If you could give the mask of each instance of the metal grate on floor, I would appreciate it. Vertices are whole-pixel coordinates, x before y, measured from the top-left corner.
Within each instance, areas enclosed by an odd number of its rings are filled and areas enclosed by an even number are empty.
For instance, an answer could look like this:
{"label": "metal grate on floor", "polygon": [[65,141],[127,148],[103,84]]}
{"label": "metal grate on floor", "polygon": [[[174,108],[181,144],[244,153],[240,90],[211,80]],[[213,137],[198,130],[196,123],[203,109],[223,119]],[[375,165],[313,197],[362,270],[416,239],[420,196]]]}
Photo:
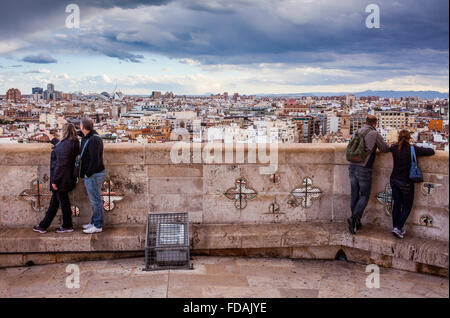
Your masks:
{"label": "metal grate on floor", "polygon": [[149,213],[148,217],[146,234],[145,255],[145,270],[149,271],[154,270],[190,268],[189,231],[189,226],[188,213],[169,213],[157,214]]}

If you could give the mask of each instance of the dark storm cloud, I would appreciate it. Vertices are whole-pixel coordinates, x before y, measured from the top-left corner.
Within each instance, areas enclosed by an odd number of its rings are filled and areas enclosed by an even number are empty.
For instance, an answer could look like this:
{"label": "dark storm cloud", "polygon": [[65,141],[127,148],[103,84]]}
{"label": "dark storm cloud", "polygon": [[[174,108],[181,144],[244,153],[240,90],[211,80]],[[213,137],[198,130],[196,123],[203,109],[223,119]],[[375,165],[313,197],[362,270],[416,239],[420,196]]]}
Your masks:
{"label": "dark storm cloud", "polygon": [[46,64],[57,63],[57,60],[46,53],[39,53],[41,54],[27,56],[22,59],[22,61],[30,63],[41,64]]}
{"label": "dark storm cloud", "polygon": [[103,52],[105,55],[110,57],[117,58],[124,61],[135,63],[141,63],[144,56],[139,54],[133,54],[128,52],[113,50],[115,51],[107,52]]}
{"label": "dark storm cloud", "polygon": [[[412,64],[413,57],[408,54],[408,50],[428,49],[448,52],[448,1],[432,0],[427,2],[407,0],[393,1],[378,1],[381,9],[381,29],[369,29],[365,27],[365,7],[370,2],[358,1],[326,2],[317,0],[318,4],[299,1],[300,5],[289,7],[292,2],[260,1],[251,2],[239,1],[215,1],[205,2],[195,1],[170,3],[154,14],[149,22],[134,21],[132,15],[125,19],[116,17],[105,18],[108,25],[107,31],[96,31],[90,36],[110,42],[106,47],[105,55],[112,56],[111,50],[117,50],[117,57],[124,56],[124,51],[133,52],[155,52],[175,58],[188,57],[196,59],[205,64],[241,64],[267,62],[278,62],[310,64],[337,60],[340,55],[364,53],[388,57],[398,52],[405,54],[400,58],[401,63]],[[143,15],[153,12],[137,10],[134,14]],[[435,63],[446,63],[445,56]],[[303,7],[311,12],[302,12]]]}
{"label": "dark storm cloud", "polygon": [[117,7],[124,8],[135,8],[139,6],[156,5],[156,6],[165,4],[171,1],[169,0],[84,0],[82,1],[77,1],[74,3],[90,6],[90,7],[105,8]]}
{"label": "dark storm cloud", "polygon": [[[175,58],[193,58],[206,65],[225,64],[243,64],[273,62],[294,63],[304,65],[344,66],[348,69],[377,69],[407,70],[417,65],[427,66],[431,70],[439,66],[448,68],[448,0],[421,1],[417,0],[380,0],[376,2],[380,7],[381,29],[369,29],[364,25],[367,14],[364,8],[373,1],[346,0],[342,1],[277,1],[273,0],[249,1],[242,0],[178,1],[131,1],[119,0],[41,1],[23,0],[6,3],[5,12],[12,12],[0,20],[0,35],[25,37],[34,50],[41,44],[55,50],[87,51],[131,62],[141,62],[143,52],[152,52]],[[65,6],[72,2],[80,5],[82,22],[85,17],[99,17],[90,22],[101,26],[88,28],[79,33],[69,32],[63,27],[66,16]],[[30,39],[26,37],[29,32],[42,29],[51,32],[61,31],[68,36],[60,39],[48,38]],[[367,54],[372,58],[363,63],[344,64],[343,60],[354,54]],[[131,12],[107,13],[103,10],[113,7],[128,9],[140,8]]]}
{"label": "dark storm cloud", "polygon": [[67,14],[65,11],[67,5],[73,3],[78,5],[82,14],[92,12],[92,9],[99,8],[106,9],[115,7],[128,8],[135,8],[140,6],[155,5],[162,5],[170,1],[168,0],[72,0],[68,1],[56,0],[16,0],[12,1],[2,1],[1,11],[8,14],[2,14],[0,21],[0,36],[10,38],[14,38],[37,30],[62,27],[64,25]]}
{"label": "dark storm cloud", "polygon": [[[314,60],[314,56],[308,57],[300,53],[317,54],[332,52],[340,54],[396,52],[405,49],[428,49],[448,51],[448,1],[444,0],[421,1],[402,0],[398,1],[377,1],[381,9],[381,29],[369,29],[365,27],[365,8],[369,1],[347,1],[350,5],[345,6],[345,1],[329,2],[334,5],[319,3],[313,10],[313,19],[303,18],[302,8],[308,4],[297,6],[298,11],[282,14],[276,11],[281,3],[268,10],[261,10],[265,5],[252,7],[242,6],[237,14],[226,15],[198,13],[192,15],[197,17],[199,22],[194,25],[198,32],[208,35],[207,42],[200,45],[192,41],[178,40],[179,46],[169,45],[158,47],[162,52],[167,51],[174,54],[189,53],[195,55],[204,62],[213,64],[224,62],[238,63],[242,57],[242,64],[254,61],[276,62],[280,55],[288,59],[283,61],[291,62],[307,60]],[[178,29],[179,25],[168,25],[169,30]]]}

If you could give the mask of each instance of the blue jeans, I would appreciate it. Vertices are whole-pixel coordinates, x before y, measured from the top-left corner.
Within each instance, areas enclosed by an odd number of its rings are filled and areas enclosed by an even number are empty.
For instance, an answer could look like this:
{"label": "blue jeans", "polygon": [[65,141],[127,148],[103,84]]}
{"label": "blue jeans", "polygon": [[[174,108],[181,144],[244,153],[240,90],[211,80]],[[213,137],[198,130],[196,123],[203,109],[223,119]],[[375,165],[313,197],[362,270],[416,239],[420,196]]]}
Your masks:
{"label": "blue jeans", "polygon": [[91,220],[91,224],[98,228],[102,228],[104,220],[104,210],[103,201],[101,197],[101,190],[102,184],[106,173],[104,169],[102,172],[94,174],[90,177],[84,179],[84,182],[93,211],[93,214]]}
{"label": "blue jeans", "polygon": [[360,221],[362,217],[369,200],[371,190],[372,176],[372,168],[368,168],[360,166],[354,165],[349,165],[349,175],[351,186],[351,205],[352,217],[357,220]]}

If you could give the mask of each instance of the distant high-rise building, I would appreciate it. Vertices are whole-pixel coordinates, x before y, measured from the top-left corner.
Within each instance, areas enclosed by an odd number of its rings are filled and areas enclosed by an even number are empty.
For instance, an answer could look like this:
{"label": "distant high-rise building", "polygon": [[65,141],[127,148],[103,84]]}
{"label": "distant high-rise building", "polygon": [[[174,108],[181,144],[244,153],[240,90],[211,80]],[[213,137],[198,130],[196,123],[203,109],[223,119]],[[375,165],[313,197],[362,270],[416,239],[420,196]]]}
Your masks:
{"label": "distant high-rise building", "polygon": [[283,112],[284,114],[288,114],[292,112],[296,113],[297,112],[305,112],[310,109],[308,105],[299,104],[297,100],[293,99],[289,99],[283,103]]}
{"label": "distant high-rise building", "polygon": [[320,130],[319,121],[314,118],[310,116],[305,116],[303,117],[295,117],[294,116],[293,121],[296,125],[296,127],[298,135],[298,139],[300,143],[311,143],[313,135],[318,135],[320,134]]}
{"label": "distant high-rise building", "polygon": [[126,103],[125,105],[121,105],[118,114],[122,115],[121,116],[127,113],[128,111]]}
{"label": "distant high-rise building", "polygon": [[400,129],[404,129],[409,127],[409,121],[410,113],[407,111],[384,110],[383,110],[376,110],[375,115],[377,118],[377,126],[384,129],[389,128]]}
{"label": "distant high-rise building", "polygon": [[350,135],[354,135],[353,134],[364,126],[366,119],[363,117],[350,117]]}
{"label": "distant high-rise building", "polygon": [[340,114],[340,130],[344,138],[349,138],[350,136],[350,116],[349,114],[343,113],[344,114]]}
{"label": "distant high-rise building", "polygon": [[43,88],[39,87],[36,87],[32,88],[32,92],[33,96],[35,94],[43,94]]}
{"label": "distant high-rise building", "polygon": [[20,90],[15,88],[12,88],[8,90],[6,94],[6,100],[9,101],[13,101],[16,103],[20,101],[21,99],[21,94]]}
{"label": "distant high-rise building", "polygon": [[323,136],[326,135],[327,131],[327,116],[323,114],[319,114],[315,115],[315,117],[316,122],[315,125],[316,132],[315,133]]}
{"label": "distant high-rise building", "polygon": [[161,92],[159,91],[152,91],[152,95],[150,95],[154,98],[160,98],[161,96]]}
{"label": "distant high-rise building", "polygon": [[356,99],[355,95],[349,94],[347,94],[346,97],[346,104],[351,107],[355,105],[356,101]]}
{"label": "distant high-rise building", "polygon": [[43,94],[43,98],[46,100],[60,100],[62,97],[62,92],[56,91],[55,92],[54,85],[55,84],[49,83],[47,86],[47,90],[45,90]]}
{"label": "distant high-rise building", "polygon": [[327,133],[336,133],[339,131],[340,125],[340,118],[337,116],[333,115],[327,117]]}
{"label": "distant high-rise building", "polygon": [[116,105],[113,105],[111,111],[111,115],[113,118],[114,119],[118,119],[120,114],[120,106]]}

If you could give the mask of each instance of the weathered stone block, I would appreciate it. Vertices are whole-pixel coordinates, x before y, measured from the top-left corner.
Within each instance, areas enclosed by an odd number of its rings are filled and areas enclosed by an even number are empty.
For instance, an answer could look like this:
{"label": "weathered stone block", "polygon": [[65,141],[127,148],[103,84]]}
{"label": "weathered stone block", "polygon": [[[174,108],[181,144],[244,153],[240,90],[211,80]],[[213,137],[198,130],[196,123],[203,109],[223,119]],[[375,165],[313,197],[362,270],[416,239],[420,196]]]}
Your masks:
{"label": "weathered stone block", "polygon": [[144,145],[140,145],[128,143],[121,143],[117,144],[104,144],[104,161],[105,165],[121,165],[140,164],[144,164],[145,154],[145,150]]}
{"label": "weathered stone block", "polygon": [[156,212],[160,213],[173,212],[181,212],[198,211],[203,210],[203,204],[204,204],[202,195],[176,194],[149,194],[149,212]]}
{"label": "weathered stone block", "polygon": [[151,178],[177,177],[203,177],[203,165],[199,164],[181,165],[183,166],[173,165],[168,165],[152,164],[148,166],[148,177]]}
{"label": "weathered stone block", "polygon": [[333,164],[335,159],[335,147],[331,145],[321,144],[323,145],[311,144],[302,144],[302,147],[292,146],[286,145],[285,152],[285,158],[286,164],[292,165],[303,164],[301,165],[310,164]]}
{"label": "weathered stone block", "polygon": [[167,177],[165,178],[150,178],[148,181],[148,190],[149,194],[167,194],[190,195],[196,194],[199,195],[203,195],[203,178],[197,178],[191,177],[187,178],[177,177]]}
{"label": "weathered stone block", "polygon": [[336,255],[340,248],[340,246],[309,246],[305,247],[294,247],[292,250],[291,258],[298,259],[319,259],[334,260]]}

